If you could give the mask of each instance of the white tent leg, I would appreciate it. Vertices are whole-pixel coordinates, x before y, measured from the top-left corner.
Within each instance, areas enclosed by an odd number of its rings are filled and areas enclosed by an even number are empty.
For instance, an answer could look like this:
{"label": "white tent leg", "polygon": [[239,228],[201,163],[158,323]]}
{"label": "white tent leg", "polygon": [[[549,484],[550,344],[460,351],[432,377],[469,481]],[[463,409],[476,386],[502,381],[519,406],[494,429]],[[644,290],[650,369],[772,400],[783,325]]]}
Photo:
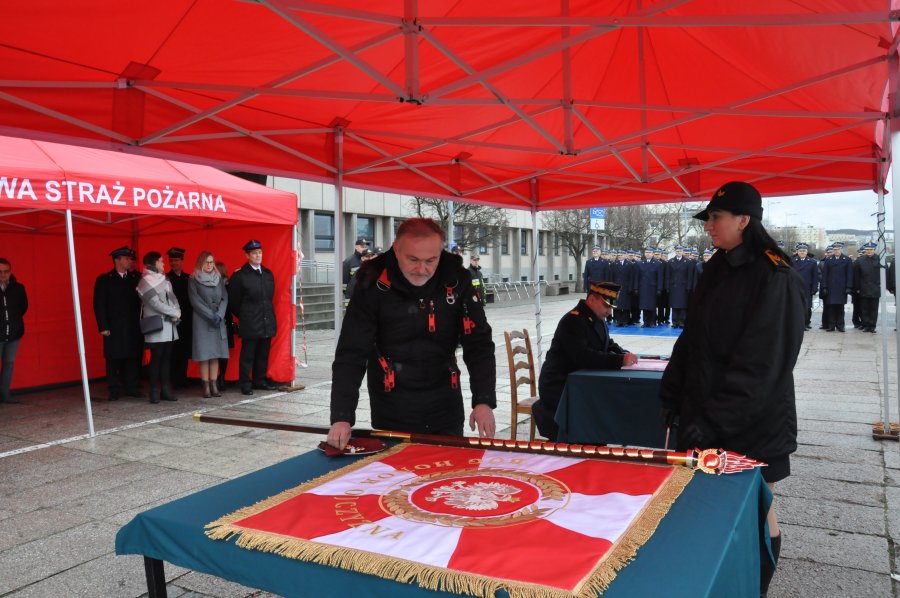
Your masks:
{"label": "white tent leg", "polygon": [[343,175],[344,171],[343,158],[343,151],[344,135],[343,128],[337,127],[334,133],[335,165],[337,171],[335,177],[335,190],[334,221],[335,225],[334,236],[335,247],[334,249],[335,269],[334,307],[335,345],[340,337],[343,313],[343,294],[342,290],[343,272],[342,268],[343,256],[343,214],[344,210],[343,201]]}
{"label": "white tent leg", "polygon": [[879,261],[883,267],[880,271],[880,280],[881,288],[879,306],[881,324],[883,386],[882,401],[882,420],[889,431],[890,417],[890,398],[888,344],[888,332],[889,328],[887,314],[887,307],[886,270],[885,257],[886,253],[884,236],[885,232],[885,206],[883,189],[878,189],[878,206],[877,225]]}
{"label": "white tent leg", "polygon": [[[897,231],[900,226],[900,203],[898,203],[897,193],[900,192],[900,168],[895,162],[892,166],[891,187],[893,198],[893,208],[894,230]],[[895,128],[892,121],[890,142],[891,140],[892,157],[900,156],[900,135]],[[897,347],[897,354],[898,358],[896,361],[898,386],[900,383],[900,334],[895,334]],[[888,410],[887,406],[889,399],[886,395],[885,402],[885,430],[890,431],[890,422],[887,418]],[[895,329],[900,325],[900,309],[895,309]],[[897,392],[897,402],[898,412],[900,412],[900,392]],[[898,278],[896,273],[897,269],[895,266],[895,286]],[[897,254],[895,245],[895,261]]]}
{"label": "white tent leg", "polygon": [[70,269],[70,276],[72,287],[77,343],[86,413],[89,436],[94,438],[95,434],[87,370],[80,300],[74,245],[74,240],[71,210],[66,209],[66,230]]}
{"label": "white tent leg", "polygon": [[539,279],[540,274],[538,250],[539,244],[538,239],[539,231],[538,227],[537,200],[537,179],[531,179],[530,185],[531,189],[532,206],[531,210],[532,220],[532,249],[531,272],[531,279],[533,283],[533,292],[536,338],[534,350],[536,354],[536,366],[538,373],[542,365],[542,355],[541,344],[542,336],[541,327],[542,321],[540,292],[541,294],[541,287]]}
{"label": "white tent leg", "polygon": [[[292,278],[291,288],[292,296],[292,304],[294,308],[294,316],[295,320],[292,327],[291,340],[292,370],[292,375],[291,386],[295,386],[297,382],[296,367],[297,369],[297,353],[296,349],[297,341],[297,324],[296,320],[297,314],[297,302],[298,280],[299,269],[298,266],[300,257],[298,253],[298,258],[294,265],[294,272]],[[292,245],[295,250],[299,252],[298,236],[299,234],[297,223],[292,228]]]}

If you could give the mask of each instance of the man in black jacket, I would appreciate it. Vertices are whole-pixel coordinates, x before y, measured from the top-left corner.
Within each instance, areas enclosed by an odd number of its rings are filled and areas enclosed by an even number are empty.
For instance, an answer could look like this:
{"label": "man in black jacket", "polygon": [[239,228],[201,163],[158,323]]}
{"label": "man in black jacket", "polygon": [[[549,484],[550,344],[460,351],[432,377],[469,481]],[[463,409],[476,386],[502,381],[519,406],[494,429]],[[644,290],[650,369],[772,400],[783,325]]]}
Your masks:
{"label": "man in black jacket", "polygon": [[262,265],[262,247],[260,241],[252,240],[243,246],[248,262],[233,274],[229,284],[229,306],[238,321],[238,333],[242,341],[239,362],[239,377],[241,392],[245,395],[252,395],[254,389],[274,390],[278,387],[267,379],[268,360],[272,338],[276,335],[276,321],[273,302],[275,291],[275,284],[273,272]]}
{"label": "man in black jacket", "polygon": [[442,250],[445,238],[444,232],[432,219],[414,218],[405,221],[399,228],[391,250],[364,264],[356,274],[357,280],[340,335],[332,368],[331,423],[328,439],[330,445],[343,449],[349,441],[359,397],[359,388],[366,374],[374,428],[434,434],[463,435],[464,407],[455,350],[461,344],[470,379],[472,410],[468,425],[483,437],[493,437],[495,432],[496,382],[495,348],[483,309],[460,257]]}
{"label": "man in black jacket", "polygon": [[485,294],[484,277],[481,271],[480,261],[480,257],[477,253],[470,256],[470,263],[468,270],[472,279],[472,284],[476,293],[480,298],[482,305],[486,304]]}
{"label": "man in black jacket", "polygon": [[860,329],[864,332],[876,333],[878,304],[881,294],[881,287],[880,274],[881,266],[878,258],[875,254],[876,244],[871,242],[864,245],[864,255],[859,256],[854,263],[854,293],[858,301],[861,322]]}
{"label": "man in black jacket", "polygon": [[605,318],[614,310],[621,286],[610,282],[593,282],[589,287],[587,297],[579,302],[577,306],[562,318],[558,325],[539,376],[539,400],[532,405],[535,421],[541,434],[554,442],[559,431],[554,418],[568,374],[581,369],[618,369],[625,365],[632,365],[638,361],[637,356],[628,352],[610,339]]}
{"label": "man in black jacket", "polygon": [[133,250],[124,246],[111,251],[114,268],[96,278],[94,289],[93,308],[99,331],[103,337],[107,384],[109,388],[109,401],[119,400],[123,390],[128,396],[141,397],[139,389],[139,372],[144,340],[139,324],[142,303],[135,289],[141,277],[138,273],[129,270],[133,262]]}
{"label": "man in black jacket", "polygon": [[363,256],[367,254],[369,242],[364,238],[358,238],[355,243],[353,254],[347,257],[342,263],[342,277],[343,291],[345,299],[349,299],[351,291],[350,284],[352,278],[361,266]]}
{"label": "man in black jacket", "polygon": [[12,274],[11,264],[6,258],[0,258],[0,403],[6,403],[10,404],[20,402],[12,398],[10,391],[14,364],[20,341],[24,334],[24,316],[28,308],[27,296],[24,285],[18,282]]}
{"label": "man in black jacket", "polygon": [[187,386],[187,372],[189,361],[192,355],[192,338],[193,334],[192,315],[193,310],[189,299],[188,288],[190,275],[182,269],[186,250],[178,247],[172,247],[166,252],[169,259],[170,270],[166,275],[171,284],[181,310],[181,318],[177,325],[178,339],[173,342],[171,362],[171,377],[172,385],[176,388],[183,388]]}

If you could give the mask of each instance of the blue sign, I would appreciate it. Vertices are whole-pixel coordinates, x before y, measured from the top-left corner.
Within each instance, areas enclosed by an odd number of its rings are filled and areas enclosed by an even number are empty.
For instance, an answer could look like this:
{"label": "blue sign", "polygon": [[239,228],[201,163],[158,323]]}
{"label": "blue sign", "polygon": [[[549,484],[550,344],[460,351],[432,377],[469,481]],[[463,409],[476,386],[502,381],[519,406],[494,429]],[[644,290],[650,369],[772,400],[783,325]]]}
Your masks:
{"label": "blue sign", "polygon": [[590,218],[595,219],[605,219],[605,208],[590,208]]}

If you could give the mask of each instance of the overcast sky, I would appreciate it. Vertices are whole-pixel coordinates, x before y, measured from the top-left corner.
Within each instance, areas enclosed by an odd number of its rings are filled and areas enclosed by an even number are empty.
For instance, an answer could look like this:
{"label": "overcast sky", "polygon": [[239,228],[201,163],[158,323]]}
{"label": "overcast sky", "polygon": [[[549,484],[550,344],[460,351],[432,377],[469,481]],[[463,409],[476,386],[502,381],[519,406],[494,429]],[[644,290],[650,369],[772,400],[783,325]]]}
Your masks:
{"label": "overcast sky", "polygon": [[[770,226],[814,226],[831,230],[845,228],[868,230],[876,230],[877,195],[870,191],[866,191],[782,197],[763,200],[764,216]],[[885,198],[887,214],[885,226],[887,230],[893,230],[893,214],[890,204],[894,197],[889,193]]]}

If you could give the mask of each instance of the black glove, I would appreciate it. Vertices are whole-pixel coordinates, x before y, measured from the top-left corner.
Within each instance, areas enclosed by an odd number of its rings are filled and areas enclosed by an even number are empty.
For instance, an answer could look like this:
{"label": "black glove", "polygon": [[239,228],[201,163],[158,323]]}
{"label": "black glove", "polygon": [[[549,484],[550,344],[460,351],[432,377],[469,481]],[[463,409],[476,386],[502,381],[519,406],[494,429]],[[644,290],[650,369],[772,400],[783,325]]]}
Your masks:
{"label": "black glove", "polygon": [[670,428],[677,425],[678,414],[676,410],[665,406],[660,409],[660,417],[666,426],[666,427]]}
{"label": "black glove", "polygon": [[821,288],[819,292],[820,298],[824,299],[828,297],[828,289],[826,288]]}
{"label": "black glove", "polygon": [[656,292],[656,296],[659,297],[661,296],[662,292],[661,290],[657,290]]}
{"label": "black glove", "polygon": [[849,287],[845,288],[845,294],[853,294],[853,289]]}
{"label": "black glove", "polygon": [[679,444],[694,448],[708,448],[711,440],[710,436],[698,422],[694,422],[679,430]]}

